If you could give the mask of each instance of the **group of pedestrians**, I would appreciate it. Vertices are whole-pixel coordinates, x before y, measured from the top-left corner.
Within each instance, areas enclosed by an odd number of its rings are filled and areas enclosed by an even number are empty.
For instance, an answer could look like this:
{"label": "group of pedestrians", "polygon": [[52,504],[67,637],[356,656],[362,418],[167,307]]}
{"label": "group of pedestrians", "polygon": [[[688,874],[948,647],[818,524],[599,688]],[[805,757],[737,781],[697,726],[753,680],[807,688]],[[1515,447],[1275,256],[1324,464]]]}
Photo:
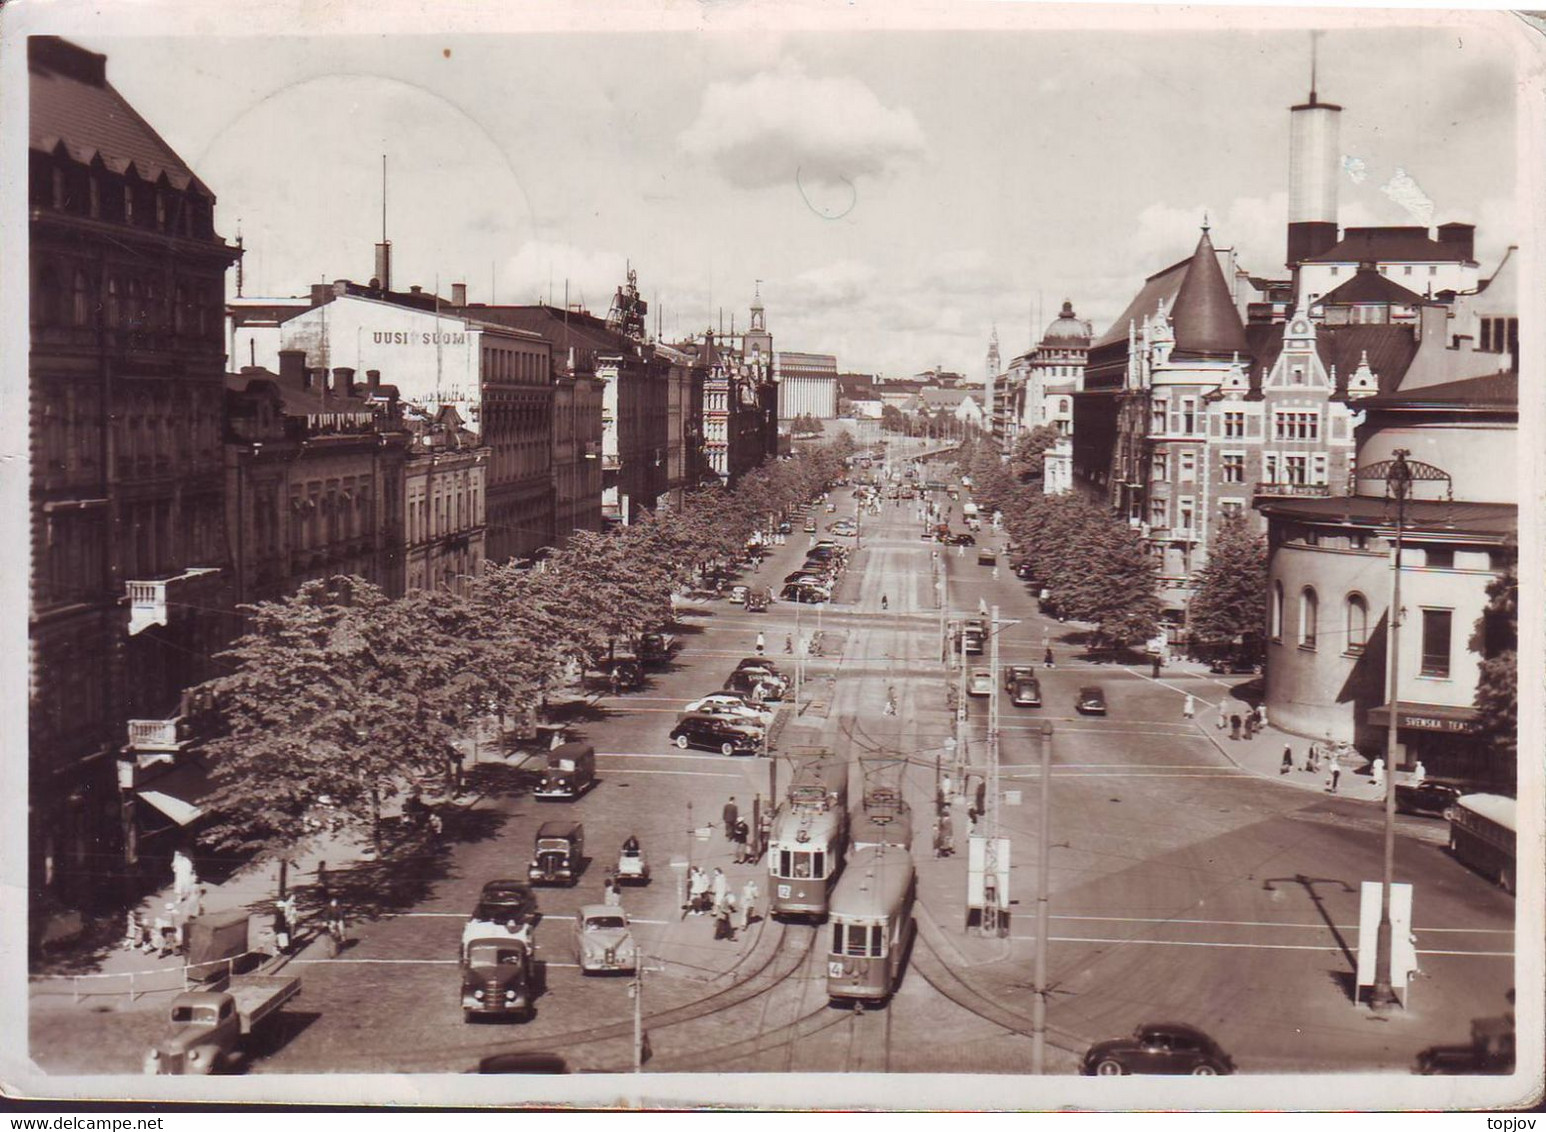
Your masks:
{"label": "group of pedestrians", "polygon": [[194,865],[190,857],[180,849],[175,851],[172,862],[173,882],[172,899],[163,902],[161,908],[147,918],[132,909],[128,911],[122,950],[138,950],[147,954],[154,953],[161,957],[187,954],[190,925],[203,914],[205,887],[198,879]]}
{"label": "group of pedestrians", "polygon": [[1251,740],[1257,731],[1265,730],[1268,725],[1267,711],[1264,704],[1258,704],[1254,708],[1246,707],[1243,716],[1238,712],[1230,713],[1226,704],[1221,702],[1218,710],[1217,727],[1221,732],[1228,726],[1231,740]]}
{"label": "group of pedestrians", "polygon": [[688,901],[683,914],[695,916],[711,915],[715,922],[715,939],[735,941],[737,931],[744,931],[756,918],[756,907],[760,893],[754,879],[748,878],[738,896],[730,890],[730,880],[721,867],[714,867],[712,874],[706,873],[700,866],[693,865],[688,873]]}

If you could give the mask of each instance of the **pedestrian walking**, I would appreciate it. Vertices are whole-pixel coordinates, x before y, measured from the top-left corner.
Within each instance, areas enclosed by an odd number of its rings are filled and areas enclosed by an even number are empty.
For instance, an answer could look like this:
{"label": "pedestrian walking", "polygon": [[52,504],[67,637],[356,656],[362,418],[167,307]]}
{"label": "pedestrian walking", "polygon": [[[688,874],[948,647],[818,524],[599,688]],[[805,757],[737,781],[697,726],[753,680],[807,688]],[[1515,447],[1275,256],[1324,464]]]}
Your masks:
{"label": "pedestrian walking", "polygon": [[688,911],[693,915],[699,915],[707,910],[710,882],[708,877],[699,866],[693,865],[689,877],[689,890]]}
{"label": "pedestrian walking", "polygon": [[784,652],[787,654],[792,654],[794,650],[793,645],[793,640],[792,635],[786,635],[786,639],[784,647]]}
{"label": "pedestrian walking", "polygon": [[953,855],[954,849],[953,817],[948,811],[941,815],[939,822],[939,832],[941,847],[941,856],[948,857]]}
{"label": "pedestrian walking", "polygon": [[755,647],[757,656],[763,656],[765,651],[765,638],[763,633],[759,631],[756,637]]}
{"label": "pedestrian walking", "polygon": [[1255,710],[1256,730],[1265,730],[1269,722],[1266,708],[1264,702],[1257,705]]}
{"label": "pedestrian walking", "polygon": [[1044,666],[1048,668],[1055,668],[1055,660],[1053,650],[1048,646],[1044,652]]}
{"label": "pedestrian walking", "polygon": [[1293,770],[1293,757],[1291,745],[1285,744],[1280,769],[1280,774],[1286,774]]}
{"label": "pedestrian walking", "polygon": [[714,909],[719,910],[724,906],[725,899],[728,893],[728,879],[721,868],[716,867],[711,877],[711,895]]}
{"label": "pedestrian walking", "polygon": [[1228,716],[1224,706],[1221,702],[1218,709],[1217,720],[1217,729],[1221,731],[1225,730],[1228,725]]}
{"label": "pedestrian walking", "polygon": [[714,937],[716,941],[724,939],[733,941],[735,937],[732,916],[732,909],[729,901],[717,902],[714,914],[715,922],[715,933]]}
{"label": "pedestrian walking", "polygon": [[331,898],[327,864],[326,860],[319,860],[316,870],[316,883],[318,890],[319,903],[326,905]]}
{"label": "pedestrian walking", "polygon": [[1241,728],[1242,724],[1241,718],[1237,713],[1230,716],[1231,741],[1240,739]]}
{"label": "pedestrian walking", "polygon": [[137,913],[134,909],[130,909],[127,914],[125,933],[122,943],[122,950],[129,951],[142,946],[144,941],[144,930]]}
{"label": "pedestrian walking", "polygon": [[757,919],[756,910],[758,901],[760,897],[760,891],[755,879],[748,878],[742,889],[740,902],[744,925],[748,926]]}
{"label": "pedestrian walking", "polygon": [[1244,722],[1243,733],[1246,740],[1252,740],[1256,724],[1256,715],[1252,712],[1248,711],[1244,718]]}
{"label": "pedestrian walking", "polygon": [[1376,788],[1383,788],[1385,779],[1386,767],[1385,760],[1381,757],[1376,757],[1371,765],[1371,776],[1373,784]]}
{"label": "pedestrian walking", "polygon": [[894,687],[888,686],[884,712],[888,716],[895,716],[897,713],[897,706]]}
{"label": "pedestrian walking", "polygon": [[1339,756],[1334,753],[1331,758],[1329,768],[1328,792],[1333,794],[1337,793],[1341,771],[1341,765]]}
{"label": "pedestrian walking", "polygon": [[737,847],[737,863],[750,863],[756,860],[751,851],[752,847],[750,843],[750,829],[748,823],[743,819],[737,819],[735,839]]}
{"label": "pedestrian walking", "polygon": [[1418,759],[1412,772],[1412,777],[1414,784],[1420,784],[1425,780],[1426,774],[1426,770],[1422,761]]}
{"label": "pedestrian walking", "polygon": [[765,808],[760,815],[758,833],[758,850],[754,860],[760,859],[767,852],[770,839],[772,820],[771,810]]}
{"label": "pedestrian walking", "polygon": [[180,900],[186,897],[197,880],[194,866],[190,857],[181,849],[177,849],[174,853],[172,861],[172,867],[175,897]]}
{"label": "pedestrian walking", "polygon": [[1152,659],[1152,678],[1157,680],[1160,677],[1162,665],[1161,659],[1157,656]]}
{"label": "pedestrian walking", "polygon": [[611,906],[622,906],[621,892],[615,877],[607,875],[604,886],[604,904]]}
{"label": "pedestrian walking", "polygon": [[1196,708],[1196,703],[1193,695],[1187,693],[1183,705],[1183,718],[1188,721],[1193,720]]}
{"label": "pedestrian walking", "polygon": [[735,797],[731,796],[722,809],[722,820],[724,832],[727,841],[733,841],[735,826],[740,816]]}
{"label": "pedestrian walking", "polygon": [[1310,773],[1317,773],[1320,757],[1320,746],[1319,742],[1312,742],[1307,749],[1306,761],[1303,769]]}

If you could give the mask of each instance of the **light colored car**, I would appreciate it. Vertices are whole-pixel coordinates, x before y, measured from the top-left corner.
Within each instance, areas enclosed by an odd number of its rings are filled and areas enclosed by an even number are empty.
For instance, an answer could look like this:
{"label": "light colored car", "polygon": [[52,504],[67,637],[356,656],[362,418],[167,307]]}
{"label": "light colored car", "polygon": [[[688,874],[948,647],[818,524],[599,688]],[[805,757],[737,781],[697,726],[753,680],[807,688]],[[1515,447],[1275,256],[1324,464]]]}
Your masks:
{"label": "light colored car", "polygon": [[749,593],[749,587],[745,585],[735,585],[729,591],[727,595],[727,601],[734,604],[744,604]]}
{"label": "light colored car", "polygon": [[681,710],[683,714],[695,713],[718,714],[740,719],[752,724],[762,724],[770,716],[771,712],[758,709],[739,696],[726,693],[715,693],[689,703]]}
{"label": "light colored car", "polygon": [[575,917],[575,944],[576,960],[583,974],[604,971],[632,972],[637,970],[638,954],[626,914],[620,906],[599,904],[582,906]]}
{"label": "light colored car", "polygon": [[967,690],[969,695],[976,696],[990,696],[995,692],[991,670],[984,668],[975,669],[970,673]]}

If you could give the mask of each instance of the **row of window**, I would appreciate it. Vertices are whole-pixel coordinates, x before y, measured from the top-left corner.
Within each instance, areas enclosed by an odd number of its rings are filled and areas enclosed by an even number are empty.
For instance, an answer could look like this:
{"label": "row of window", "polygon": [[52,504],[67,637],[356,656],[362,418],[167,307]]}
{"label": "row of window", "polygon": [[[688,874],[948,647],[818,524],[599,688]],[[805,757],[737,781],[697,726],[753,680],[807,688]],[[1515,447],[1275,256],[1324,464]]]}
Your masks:
{"label": "row of window", "polygon": [[149,183],[127,174],[117,176],[102,169],[58,163],[41,154],[31,155],[30,196],[31,205],[189,238],[213,238],[213,210],[210,202],[192,190],[178,192],[168,184]]}
{"label": "row of window", "polygon": [[513,381],[528,384],[546,384],[548,377],[548,358],[540,353],[503,349],[496,347],[484,347],[484,378],[493,381]]}
{"label": "row of window", "polygon": [[170,332],[178,336],[219,337],[223,323],[224,292],[220,281],[180,280],[168,291],[157,277],[108,272],[99,277],[80,267],[63,274],[52,265],[45,265],[37,272],[32,297],[32,319],[34,326],[116,330],[144,333]]}
{"label": "row of window", "polygon": [[[1419,675],[1444,679],[1450,677],[1453,636],[1453,609],[1421,608],[1421,646]],[[1367,598],[1359,592],[1351,592],[1345,597],[1343,605],[1343,653],[1353,657],[1362,654],[1368,643],[1370,608]],[[1319,645],[1319,597],[1313,586],[1306,586],[1301,589],[1298,600],[1297,644],[1301,649],[1316,650]],[[1282,643],[1285,631],[1285,590],[1281,581],[1276,581],[1273,588],[1269,630],[1272,641]]]}
{"label": "row of window", "polygon": [[[1262,460],[1262,482],[1275,483],[1324,485],[1328,483],[1328,455],[1323,453],[1296,454],[1264,453]],[[1247,470],[1246,453],[1241,451],[1219,453],[1220,480],[1227,484],[1245,484]],[[1196,452],[1183,450],[1176,454],[1177,483],[1195,482],[1197,476]],[[1152,455],[1151,470],[1153,482],[1169,483],[1172,465],[1169,451]]]}

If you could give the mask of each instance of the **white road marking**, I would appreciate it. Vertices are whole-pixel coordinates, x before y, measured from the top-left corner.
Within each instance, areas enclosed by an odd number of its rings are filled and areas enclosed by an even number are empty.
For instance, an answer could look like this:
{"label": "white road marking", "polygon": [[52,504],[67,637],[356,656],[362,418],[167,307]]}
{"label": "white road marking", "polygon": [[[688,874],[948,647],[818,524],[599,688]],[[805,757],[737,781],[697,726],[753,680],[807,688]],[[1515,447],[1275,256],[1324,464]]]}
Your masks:
{"label": "white road marking", "polygon": [[[1056,920],[1137,923],[1161,923],[1221,926],[1307,928],[1326,928],[1323,921],[1288,922],[1282,921],[1245,921],[1179,918],[1175,917],[1143,917],[1054,914],[1049,918]],[[1513,929],[1455,928],[1417,927],[1416,932],[1435,932],[1493,934],[1515,934]],[[1339,930],[1357,932],[1358,925],[1333,925]]]}
{"label": "white road marking", "polygon": [[662,759],[695,760],[722,760],[727,756],[711,753],[678,753],[676,748],[670,753],[634,752],[597,752],[597,758],[639,758]]}
{"label": "white road marking", "polygon": [[[1161,777],[1192,778],[1208,778],[1215,777],[1240,779],[1250,777],[1249,772],[1222,770],[1207,772],[1194,772],[1172,773],[1160,770],[1147,773],[1139,772],[1119,772],[1115,773],[1081,772],[1061,774],[1054,770],[1052,777],[1070,779],[1077,778],[1081,779],[1120,778],[1157,778]],[[1001,778],[1021,780],[1029,780],[1039,777],[1039,773],[1013,774],[1000,773]],[[1008,764],[1012,765],[1028,765],[1026,764]]]}
{"label": "white road marking", "polygon": [[[1049,942],[1073,942],[1120,945],[1126,944],[1237,949],[1292,950],[1339,953],[1343,949],[1335,944],[1318,945],[1200,941],[1165,940],[1134,938],[1066,937],[1050,936]],[[1417,949],[1417,955],[1448,955],[1482,957],[1514,958],[1514,952],[1437,950]],[[1014,935],[1014,939],[1034,939],[1034,936]]]}

